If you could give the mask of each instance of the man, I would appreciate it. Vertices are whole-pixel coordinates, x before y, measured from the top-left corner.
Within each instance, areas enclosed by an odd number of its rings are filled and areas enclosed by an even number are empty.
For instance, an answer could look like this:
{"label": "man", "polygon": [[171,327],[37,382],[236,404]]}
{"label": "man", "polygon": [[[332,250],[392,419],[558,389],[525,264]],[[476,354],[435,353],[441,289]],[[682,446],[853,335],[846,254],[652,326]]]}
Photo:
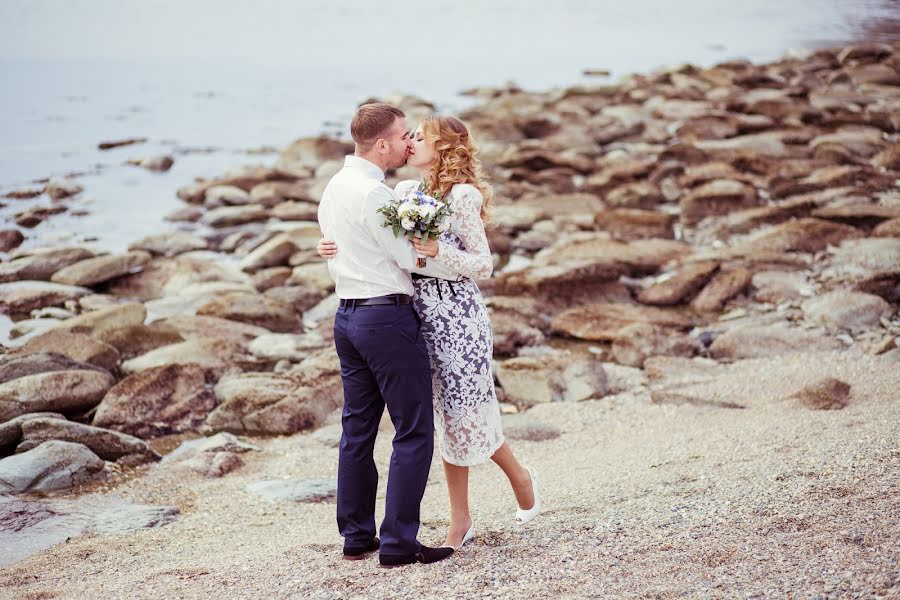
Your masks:
{"label": "man", "polygon": [[[338,475],[337,522],[344,541],[344,558],[357,559],[380,548],[380,566],[393,567],[419,562],[432,563],[447,557],[454,551],[449,548],[430,548],[417,543],[420,509],[433,453],[432,395],[430,365],[424,339],[419,334],[419,320],[409,300],[414,291],[409,272],[415,268],[417,253],[406,238],[395,238],[390,228],[384,227],[377,209],[394,200],[394,192],[384,184],[384,171],[404,165],[411,145],[403,111],[389,104],[375,103],[361,106],[350,125],[356,151],[325,188],[317,216],[324,237],[335,241],[341,252],[327,262],[340,302],[334,325],[335,346],[340,359],[344,396]],[[385,405],[396,430],[389,470],[385,512],[379,539],[375,536],[374,513],[378,475],[373,458],[374,441]]]}

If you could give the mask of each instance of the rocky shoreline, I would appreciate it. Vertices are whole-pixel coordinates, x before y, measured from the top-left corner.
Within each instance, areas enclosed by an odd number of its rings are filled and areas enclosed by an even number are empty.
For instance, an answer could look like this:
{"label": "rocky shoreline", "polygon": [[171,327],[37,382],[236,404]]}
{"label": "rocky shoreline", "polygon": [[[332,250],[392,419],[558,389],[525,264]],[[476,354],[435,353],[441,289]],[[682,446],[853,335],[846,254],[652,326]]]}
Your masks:
{"label": "rocky shoreline", "polygon": [[[580,452],[570,441],[592,438],[569,422],[578,413],[604,431],[599,415],[614,406],[644,422],[665,414],[718,414],[753,431],[761,421],[759,399],[740,390],[751,382],[768,403],[773,397],[821,428],[820,414],[847,414],[885,427],[867,460],[897,462],[896,412],[900,369],[900,44],[866,44],[811,53],[761,65],[737,61],[706,68],[686,65],[609,84],[529,94],[513,87],[469,90],[484,100],[460,116],[472,126],[497,196],[489,236],[496,264],[494,276],[481,282],[494,324],[496,378],[510,437],[521,440],[527,452]],[[0,560],[6,565],[59,541],[41,530],[43,520],[79,513],[66,498],[97,498],[130,489],[129,519],[78,521],[71,532],[170,530],[191,508],[180,491],[167,497],[158,486],[185,478],[222,489],[235,479],[259,497],[302,504],[326,522],[310,527],[326,537],[333,483],[328,476],[342,391],[331,339],[331,318],[336,302],[325,264],[314,254],[320,231],[315,221],[320,192],[353,147],[343,140],[303,138],[283,149],[272,166],[241,167],[177,190],[185,207],[168,216],[173,231],[134,241],[124,254],[106,254],[78,245],[15,250],[25,237],[17,227],[0,232],[7,259],[0,263],[0,310],[16,321],[0,364],[0,519],[10,542],[45,536],[46,543]],[[7,195],[15,202],[35,202],[15,217],[21,228],[78,205],[82,185],[65,178]],[[307,480],[242,480],[267,471],[261,456],[289,446],[319,466]],[[846,579],[849,591],[883,596],[897,590],[896,573],[879,571],[898,555],[888,544],[867,579]],[[787,386],[754,369],[766,363],[812,367]],[[30,570],[30,558],[0,570],[0,580],[27,590],[51,590],[18,575]],[[410,122],[435,109],[426,99],[390,98],[404,108]],[[137,165],[162,171],[172,165],[169,157],[150,157]],[[846,375],[812,366],[844,361],[857,369]],[[878,535],[897,533],[895,523],[875,522]],[[604,509],[588,503],[584,519],[598,518]],[[896,484],[874,502],[896,501]],[[561,544],[548,518],[543,533]],[[310,591],[323,583],[312,578],[299,586]],[[391,181],[412,176],[400,170]]]}

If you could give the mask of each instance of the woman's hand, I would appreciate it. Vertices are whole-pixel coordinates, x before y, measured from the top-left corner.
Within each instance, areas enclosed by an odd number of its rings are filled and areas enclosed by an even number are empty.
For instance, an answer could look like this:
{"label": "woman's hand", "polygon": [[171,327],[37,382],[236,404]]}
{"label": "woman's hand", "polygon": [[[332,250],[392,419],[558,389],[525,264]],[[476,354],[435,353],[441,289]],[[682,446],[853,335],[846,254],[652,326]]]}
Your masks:
{"label": "woman's hand", "polygon": [[426,244],[422,244],[420,239],[415,239],[411,240],[418,254],[427,257],[434,257],[438,255],[439,249],[439,241],[435,238],[430,238]]}
{"label": "woman's hand", "polygon": [[327,259],[331,259],[335,257],[337,252],[337,246],[335,242],[322,238],[317,246],[317,252],[320,257]]}

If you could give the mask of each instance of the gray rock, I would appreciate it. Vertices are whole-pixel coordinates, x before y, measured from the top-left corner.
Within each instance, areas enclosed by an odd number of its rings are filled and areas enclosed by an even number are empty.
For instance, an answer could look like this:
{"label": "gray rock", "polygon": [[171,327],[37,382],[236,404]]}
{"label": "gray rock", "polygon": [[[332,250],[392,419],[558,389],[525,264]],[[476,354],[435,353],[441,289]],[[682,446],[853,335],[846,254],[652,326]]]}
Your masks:
{"label": "gray rock", "polygon": [[208,385],[209,373],[197,364],[168,364],[138,372],[124,378],[111,388],[98,406],[93,421],[94,426],[111,429],[144,438],[190,430],[200,425],[216,405],[216,399]]}
{"label": "gray rock", "polygon": [[47,195],[54,200],[59,200],[82,192],[84,188],[72,179],[56,177],[52,177],[48,182],[44,190]]}
{"label": "gray rock", "polygon": [[711,357],[718,359],[732,359],[766,357],[799,352],[841,349],[841,343],[822,334],[803,330],[783,324],[775,325],[749,326],[737,328],[726,332],[715,339],[710,347]]}
{"label": "gray rock", "polygon": [[220,402],[219,406],[210,414],[206,422],[205,430],[273,434],[289,434],[319,426],[330,412],[339,406],[342,398],[339,378],[331,377],[315,382],[306,382],[300,377],[288,374],[250,373],[223,377],[215,387],[215,393]]}
{"label": "gray rock", "polygon": [[271,360],[287,359],[293,361],[299,361],[307,357],[315,351],[328,346],[323,337],[315,332],[304,334],[268,334],[259,336],[249,344],[248,349],[256,358]]}
{"label": "gray rock", "polygon": [[65,356],[74,361],[93,365],[110,372],[117,368],[120,357],[118,350],[112,346],[83,333],[75,333],[58,329],[52,329],[48,331],[30,338],[27,342],[9,354],[13,356],[26,355],[36,353],[53,353]]}
{"label": "gray rock", "polygon": [[0,384],[25,376],[54,371],[63,371],[84,369],[105,372],[104,370],[89,364],[79,362],[60,354],[45,352],[34,353],[18,355],[14,354],[8,354],[0,359]]}
{"label": "gray rock", "polygon": [[162,172],[168,171],[174,163],[174,159],[170,156],[166,155],[159,155],[137,159],[128,160],[128,163],[149,170],[149,171]]}
{"label": "gray rock", "polygon": [[0,452],[7,448],[9,452],[3,452],[3,454],[11,454],[15,447],[20,442],[22,434],[22,423],[30,419],[38,418],[65,419],[63,415],[59,413],[47,412],[40,412],[36,413],[30,413],[16,417],[0,424]]}
{"label": "gray rock", "polygon": [[208,245],[204,239],[187,232],[177,231],[148,236],[131,243],[127,248],[132,251],[146,251],[155,256],[163,256],[170,257],[197,250],[205,250]]}
{"label": "gray rock", "polygon": [[163,462],[174,462],[191,458],[201,453],[215,453],[222,452],[243,453],[253,451],[259,451],[259,447],[244,441],[233,434],[226,432],[221,432],[214,435],[182,442],[177,448],[163,458]]}
{"label": "gray rock", "polygon": [[96,406],[114,383],[114,379],[109,374],[97,371],[81,370],[64,370],[25,376],[0,384],[0,422],[31,412],[50,411],[65,413],[87,409]]}
{"label": "gray rock", "polygon": [[5,524],[0,530],[0,548],[5,549],[0,555],[0,566],[11,564],[52,546],[85,533],[104,535],[114,535],[159,527],[173,522],[179,513],[176,506],[156,506],[135,504],[107,494],[89,494],[73,499],[58,498],[36,501],[18,499],[0,496],[0,523]]}
{"label": "gray rock", "polygon": [[124,303],[85,313],[76,317],[63,322],[56,328],[75,332],[84,333],[96,337],[101,336],[106,332],[130,326],[142,325],[148,314],[143,304],[137,303]]}
{"label": "gray rock", "polygon": [[275,236],[262,244],[253,250],[245,257],[241,261],[240,266],[242,270],[251,272],[259,270],[263,268],[281,265],[287,265],[289,257],[298,250],[298,247],[289,234],[282,233]]}
{"label": "gray rock", "polygon": [[133,251],[120,255],[107,255],[84,260],[59,270],[51,277],[51,281],[63,284],[85,286],[90,286],[110,280],[132,272],[146,264],[152,258],[149,253],[142,251]]}
{"label": "gray rock", "polygon": [[102,459],[114,461],[127,456],[131,464],[156,460],[162,458],[145,442],[135,437],[101,428],[65,420],[48,418],[32,418],[21,423],[22,440],[16,450],[17,453],[26,452],[50,440],[58,440],[82,444]]}
{"label": "gray rock", "polygon": [[204,194],[205,198],[204,204],[208,207],[218,207],[228,205],[245,205],[249,203],[250,197],[246,191],[238,187],[231,185],[215,185],[206,189]]}
{"label": "gray rock", "polygon": [[93,252],[83,248],[71,247],[62,247],[58,248],[45,248],[32,250],[28,253],[5,263],[0,263],[0,282],[7,282],[19,280],[49,280],[54,273],[70,265],[95,256]]}
{"label": "gray rock", "polygon": [[194,338],[183,342],[160,347],[124,362],[121,366],[122,371],[126,373],[135,373],[146,370],[171,365],[187,365],[192,364],[215,373],[221,373],[237,367],[235,361],[243,356],[241,346],[231,341],[212,338]]}
{"label": "gray rock", "polygon": [[220,477],[245,464],[239,454],[260,450],[257,446],[244,442],[232,434],[223,432],[207,438],[203,438],[183,442],[178,448],[163,459],[163,463],[176,463],[179,468],[184,468],[198,473],[205,477],[214,478]]}
{"label": "gray rock", "polygon": [[106,463],[83,444],[53,440],[44,443],[28,452],[14,455],[0,460],[0,494],[15,494],[27,492],[46,492],[73,487],[101,477]]}
{"label": "gray rock", "polygon": [[882,318],[889,318],[894,311],[890,304],[880,297],[875,295],[847,290],[835,290],[826,294],[812,298],[803,303],[802,308],[805,316],[814,321],[838,328],[853,331],[859,331],[880,326]]}
{"label": "gray rock", "polygon": [[797,401],[805,407],[817,410],[839,410],[844,408],[849,404],[851,388],[849,384],[831,377],[826,377],[791,394],[789,398]]}
{"label": "gray rock", "polygon": [[306,479],[302,480],[264,480],[251,483],[246,486],[247,491],[261,496],[273,502],[289,501],[298,502],[321,502],[331,500],[336,497],[337,487],[337,479]]}
{"label": "gray rock", "polygon": [[542,403],[564,401],[576,401],[605,396],[607,390],[606,377],[601,363],[590,358],[573,357],[569,353],[552,351],[541,355],[521,356],[500,362],[496,370],[496,376],[503,389],[507,401],[525,408]]}
{"label": "gray rock", "polygon": [[619,336],[614,340],[612,347],[612,354],[616,361],[623,365],[640,368],[648,357],[660,355],[690,357],[696,355],[700,350],[700,343],[695,339],[678,331],[664,328],[645,323],[635,323],[622,329]]}
{"label": "gray rock", "polygon": [[226,227],[267,220],[269,216],[267,212],[262,205],[256,204],[255,205],[235,206],[224,206],[212,209],[205,214],[201,219],[204,224],[217,228]]}
{"label": "gray rock", "polygon": [[88,288],[64,285],[41,281],[18,281],[0,284],[0,312],[15,314],[28,313],[33,310],[53,306],[60,306],[71,300],[75,300],[91,292]]}

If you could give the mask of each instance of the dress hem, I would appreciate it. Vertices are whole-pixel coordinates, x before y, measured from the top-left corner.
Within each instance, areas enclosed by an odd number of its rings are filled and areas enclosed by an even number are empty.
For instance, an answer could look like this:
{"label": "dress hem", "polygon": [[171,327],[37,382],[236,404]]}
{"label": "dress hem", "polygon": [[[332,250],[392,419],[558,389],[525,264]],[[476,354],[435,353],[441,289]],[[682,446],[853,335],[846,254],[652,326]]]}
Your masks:
{"label": "dress hem", "polygon": [[505,442],[505,436],[501,435],[499,441],[488,453],[485,457],[470,461],[466,461],[465,463],[455,462],[449,459],[442,451],[441,454],[441,458],[452,465],[462,467],[473,467],[488,462],[493,455]]}

